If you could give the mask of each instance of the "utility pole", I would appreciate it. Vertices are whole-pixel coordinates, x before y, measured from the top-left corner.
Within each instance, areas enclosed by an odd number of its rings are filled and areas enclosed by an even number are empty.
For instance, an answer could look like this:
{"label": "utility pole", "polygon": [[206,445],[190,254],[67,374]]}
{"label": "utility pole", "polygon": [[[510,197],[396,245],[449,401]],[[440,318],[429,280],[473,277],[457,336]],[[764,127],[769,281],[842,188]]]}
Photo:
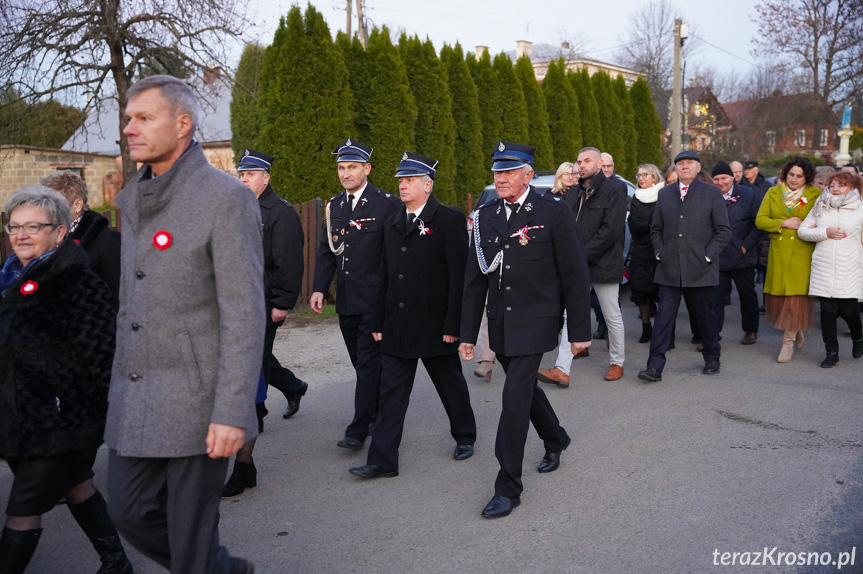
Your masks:
{"label": "utility pole", "polygon": [[351,0],[347,0],[346,5],[346,11],[347,15],[346,22],[346,35],[350,41],[351,36],[352,14],[352,5]]}
{"label": "utility pole", "polygon": [[363,0],[356,0],[358,22],[358,26],[360,41],[363,48],[367,48],[368,34],[366,28],[363,10]]}
{"label": "utility pole", "polygon": [[681,59],[682,40],[681,29],[683,27],[681,19],[675,19],[674,32],[674,53],[673,84],[670,125],[671,133],[671,155],[672,161],[682,149],[681,129],[682,111],[682,82]]}

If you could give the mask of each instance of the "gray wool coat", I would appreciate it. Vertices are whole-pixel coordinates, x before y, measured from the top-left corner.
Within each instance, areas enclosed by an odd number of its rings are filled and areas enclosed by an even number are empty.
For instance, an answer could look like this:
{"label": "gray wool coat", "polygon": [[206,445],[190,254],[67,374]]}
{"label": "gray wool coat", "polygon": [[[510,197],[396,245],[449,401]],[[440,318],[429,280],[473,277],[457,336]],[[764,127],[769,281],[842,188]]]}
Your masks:
{"label": "gray wool coat", "polygon": [[685,200],[681,202],[679,184],[675,183],[665,187],[659,191],[651,225],[651,238],[655,253],[659,259],[654,278],[656,284],[674,287],[703,287],[719,285],[719,257],[730,238],[731,232],[725,201],[719,188],[696,179],[690,184]]}
{"label": "gray wool coat", "polygon": [[203,455],[210,422],[245,428],[247,440],[258,434],[254,404],[265,332],[261,213],[254,194],[236,179],[209,165],[199,145],[193,143],[167,173],[148,180],[149,168],[145,165],[116,198],[122,213],[123,238],[121,256],[120,305],[117,320],[117,344],[110,387],[105,442],[121,456],[165,458]]}

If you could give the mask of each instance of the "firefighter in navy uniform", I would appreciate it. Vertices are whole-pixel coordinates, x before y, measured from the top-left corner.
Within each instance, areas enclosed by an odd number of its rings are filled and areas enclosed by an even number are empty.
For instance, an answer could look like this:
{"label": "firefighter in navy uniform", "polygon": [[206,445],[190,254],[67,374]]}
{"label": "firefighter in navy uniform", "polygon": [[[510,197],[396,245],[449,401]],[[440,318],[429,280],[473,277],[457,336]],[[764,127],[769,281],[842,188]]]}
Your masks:
{"label": "firefighter in navy uniform", "polygon": [[[256,398],[259,432],[263,432],[263,419],[267,412],[264,402],[266,395],[265,391],[268,384],[282,392],[287,400],[287,406],[282,418],[289,418],[297,412],[301,398],[307,392],[308,384],[296,377],[291,370],[281,365],[272,351],[277,329],[283,324],[290,309],[294,308],[300,292],[304,270],[303,252],[304,236],[299,216],[291,204],[278,196],[270,184],[270,168],[275,158],[264,153],[246,148],[237,169],[242,182],[255,194],[259,203],[263,231],[264,283],[267,317],[262,365],[264,383]],[[251,439],[238,451],[233,471],[222,492],[222,498],[229,498],[241,494],[245,488],[257,486],[257,473],[252,456],[256,439]]]}
{"label": "firefighter in navy uniform", "polygon": [[381,369],[380,343],[372,338],[372,328],[374,305],[380,279],[383,239],[383,225],[393,213],[403,210],[399,199],[375,187],[368,181],[372,149],[348,137],[332,154],[337,155],[338,175],[345,192],[331,198],[325,210],[325,229],[317,250],[313,293],[310,299],[310,307],[317,313],[321,312],[324,295],[329,289],[334,273],[338,273],[337,283],[336,306],[341,331],[357,378],[354,403],[354,417],[337,446],[354,450],[360,450],[368,434],[377,409]]}
{"label": "firefighter in navy uniform", "polygon": [[384,256],[382,266],[382,282],[377,295],[373,337],[381,342],[383,375],[381,380],[379,410],[366,465],[349,469],[351,474],[364,478],[390,477],[398,475],[399,448],[407,409],[419,359],[423,361],[450,421],[450,432],[456,442],[454,458],[462,461],[473,455],[476,436],[476,425],[468,390],[458,355],[458,340],[465,270],[468,248],[465,216],[458,210],[441,204],[432,193],[437,161],[415,153],[405,152],[396,174],[399,179],[399,196],[405,207],[390,217],[384,227]]}
{"label": "firefighter in navy uniform", "polygon": [[524,449],[530,422],[544,442],[545,454],[537,469],[542,474],[559,468],[561,453],[571,442],[543,391],[538,387],[536,373],[544,353],[556,349],[564,307],[567,313],[568,336],[574,355],[590,346],[590,284],[585,254],[570,210],[564,201],[550,195],[539,195],[529,184],[533,174],[535,147],[501,141],[492,155],[495,186],[499,198],[480,207],[474,221],[474,241],[467,265],[462,315],[460,352],[465,361],[472,360],[486,297],[490,346],[506,372],[495,451],[500,467],[495,484],[495,494],[481,514],[488,519],[507,516],[520,503]]}

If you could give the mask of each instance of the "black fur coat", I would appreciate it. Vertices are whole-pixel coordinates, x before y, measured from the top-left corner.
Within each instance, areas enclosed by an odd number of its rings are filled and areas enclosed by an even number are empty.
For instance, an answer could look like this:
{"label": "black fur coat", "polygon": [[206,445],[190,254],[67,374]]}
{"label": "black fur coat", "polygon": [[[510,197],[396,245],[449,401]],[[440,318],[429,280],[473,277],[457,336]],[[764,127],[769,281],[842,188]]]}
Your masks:
{"label": "black fur coat", "polygon": [[49,258],[36,262],[0,298],[0,439],[0,458],[50,457],[67,453],[93,450],[101,444],[106,415],[108,390],[115,343],[115,317],[107,284],[89,269],[86,254],[76,242],[67,239]]}

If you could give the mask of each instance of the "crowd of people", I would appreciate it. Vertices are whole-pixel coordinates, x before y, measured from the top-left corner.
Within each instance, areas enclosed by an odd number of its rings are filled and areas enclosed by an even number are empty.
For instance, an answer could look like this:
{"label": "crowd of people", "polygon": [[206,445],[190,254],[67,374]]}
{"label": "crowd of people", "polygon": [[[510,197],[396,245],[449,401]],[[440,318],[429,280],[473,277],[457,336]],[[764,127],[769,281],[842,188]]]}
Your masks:
{"label": "crowd of people", "polygon": [[[638,165],[631,201],[610,155],[590,146],[559,167],[550,193],[541,195],[532,186],[535,147],[501,139],[491,156],[497,199],[477,207],[470,236],[463,213],[438,201],[433,193],[438,160],[406,150],[397,169],[398,197],[370,184],[373,149],[349,137],[332,152],[342,191],[327,201],[309,305],[320,314],[333,282],[340,331],[356,375],[353,415],[335,446],[359,452],[371,438],[366,463],[348,469],[361,480],[399,476],[399,446],[419,360],[423,362],[448,417],[456,462],[473,456],[477,426],[461,361],[480,360],[476,375],[489,379],[495,361],[506,371],[495,451],[500,467],[483,518],[507,517],[521,502],[526,437],[532,423],[545,446],[537,473],[554,472],[571,440],[537,381],[568,387],[573,359],[588,357],[592,338],[604,338],[610,355],[606,381],[619,381],[624,375],[625,339],[619,292],[625,268],[642,327],[637,341],[650,347],[638,380],[660,382],[675,335],[680,299],[687,305],[693,339],[704,357],[704,374],[719,373],[725,310],[733,283],[740,295],[742,344],[755,345],[760,327],[756,278],[763,267],[765,318],[785,334],[777,361],[786,364],[803,344],[818,301],[827,369],[840,363],[837,317],[847,322],[854,359],[863,356],[863,328],[858,304],[863,298],[863,178],[852,169],[817,171],[806,157],[786,162],[772,187],[759,172],[757,162],[717,162],[707,173],[695,151],[681,151],[665,174],[655,164]],[[272,342],[299,297],[305,239],[295,210],[268,183],[274,157],[247,148],[239,165],[240,182],[209,165],[193,135],[198,121],[198,102],[182,80],[152,75],[128,89],[125,133],[140,170],[119,196],[123,237],[89,207],[86,183],[73,173],[59,172],[8,197],[6,229],[14,252],[0,268],[0,453],[13,473],[0,545],[0,573],[24,573],[42,534],[42,516],[63,500],[99,555],[102,574],[132,573],[120,534],[146,557],[177,573],[252,574],[252,562],[230,555],[218,539],[218,502],[258,485],[253,453],[256,437],[264,429],[266,387],[279,389],[288,403],[283,418],[293,417],[310,386],[274,357]],[[108,445],[107,501],[94,486],[93,462],[103,441]],[[539,369],[544,354],[557,349],[554,369]],[[605,326],[591,334],[591,306]],[[237,456],[227,483],[229,457]],[[624,254],[625,227],[632,241]]]}

